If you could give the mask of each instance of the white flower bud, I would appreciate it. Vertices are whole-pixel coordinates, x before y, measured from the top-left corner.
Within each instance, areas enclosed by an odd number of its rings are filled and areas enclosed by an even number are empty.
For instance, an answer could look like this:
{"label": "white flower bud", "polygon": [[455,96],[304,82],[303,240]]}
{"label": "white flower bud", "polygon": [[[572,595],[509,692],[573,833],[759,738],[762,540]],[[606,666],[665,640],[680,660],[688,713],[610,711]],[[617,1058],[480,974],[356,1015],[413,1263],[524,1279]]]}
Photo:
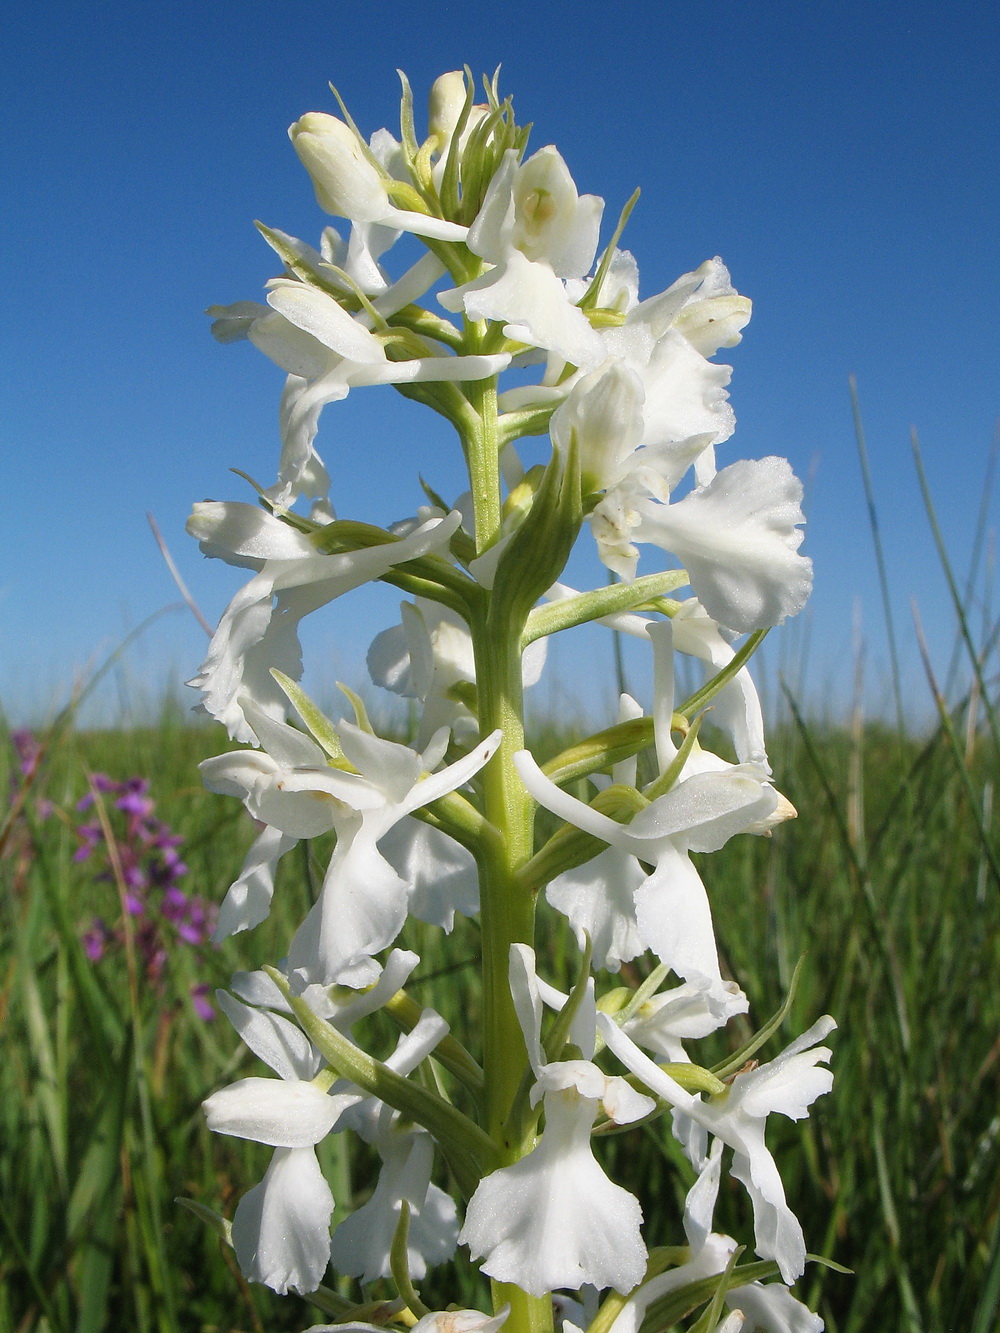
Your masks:
{"label": "white flower bud", "polygon": [[375,222],[384,218],[389,209],[388,196],[381,175],[366,155],[355,133],[342,121],[327,113],[309,112],[290,127],[288,133],[294,147],[312,179],[319,205],[328,213],[355,221]]}
{"label": "white flower bud", "polygon": [[452,71],[439,76],[433,83],[429,99],[429,119],[428,124],[429,134],[445,141],[449,140],[454,133],[466,100],[467,92],[464,73],[460,71]]}

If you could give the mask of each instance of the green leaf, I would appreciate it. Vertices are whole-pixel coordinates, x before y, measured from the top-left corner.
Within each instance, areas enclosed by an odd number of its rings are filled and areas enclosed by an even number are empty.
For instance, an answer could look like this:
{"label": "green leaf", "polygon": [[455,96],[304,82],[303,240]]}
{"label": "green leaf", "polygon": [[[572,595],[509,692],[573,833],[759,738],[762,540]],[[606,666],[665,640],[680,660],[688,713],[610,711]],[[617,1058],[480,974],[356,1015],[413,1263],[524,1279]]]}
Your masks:
{"label": "green leaf", "polygon": [[333,723],[319,708],[299,685],[284,673],[273,667],[270,673],[295,709],[313,737],[334,762],[347,762]]}

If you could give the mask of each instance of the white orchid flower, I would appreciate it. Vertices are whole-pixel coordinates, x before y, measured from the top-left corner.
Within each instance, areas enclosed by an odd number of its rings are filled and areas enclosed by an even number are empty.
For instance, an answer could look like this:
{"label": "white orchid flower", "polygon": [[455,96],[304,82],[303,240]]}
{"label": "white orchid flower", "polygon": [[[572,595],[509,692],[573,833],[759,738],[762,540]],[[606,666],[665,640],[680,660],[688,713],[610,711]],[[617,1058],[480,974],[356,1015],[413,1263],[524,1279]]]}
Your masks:
{"label": "white orchid flower", "polygon": [[620,824],[557,787],[542,772],[528,751],[519,751],[514,760],[526,788],[539,803],[569,823],[607,842],[613,848],[655,867],[633,893],[636,931],[645,948],[651,948],[678,976],[706,990],[721,1007],[729,1003],[721,974],[707,895],[689,852],[718,850],[732,836],[768,819],[778,800],[762,769],[752,765],[735,765],[726,772],[684,776],[667,792],[638,813],[629,824]]}
{"label": "white orchid flower", "polygon": [[468,231],[464,226],[417,212],[397,208],[390,202],[386,175],[376,166],[353,130],[338,118],[323,112],[309,112],[289,127],[289,138],[313,181],[319,206],[330,214],[347,218],[356,223],[374,223],[438,240],[464,241]]}
{"label": "white orchid flower", "polygon": [[280,402],[279,423],[281,446],[277,481],[265,494],[277,507],[290,508],[300,496],[315,502],[311,517],[328,521],[335,517],[328,499],[330,481],[328,472],[314,446],[322,404],[312,404],[303,409],[300,405],[308,391],[308,381],[289,374]]}
{"label": "white orchid flower", "polygon": [[[511,363],[509,354],[459,356],[445,354],[389,360],[383,339],[369,329],[365,312],[353,316],[331,295],[298,279],[276,278],[269,283],[268,303],[270,311],[249,323],[247,336],[254,345],[288,372],[310,380],[309,408],[344,398],[353,386],[450,380],[461,381],[484,379],[499,373]],[[387,314],[384,303],[375,302],[379,313]]]}
{"label": "white orchid flower", "polygon": [[[482,1270],[498,1281],[511,1281],[535,1296],[556,1288],[576,1289],[585,1284],[628,1291],[642,1279],[647,1259],[640,1231],[642,1213],[636,1198],[609,1180],[592,1153],[591,1129],[600,1108],[617,1123],[629,1123],[651,1112],[654,1104],[622,1079],[608,1076],[588,1059],[544,1062],[540,1034],[543,989],[535,974],[533,950],[521,944],[511,947],[510,985],[536,1082],[530,1095],[533,1104],[544,1098],[545,1127],[533,1150],[511,1166],[504,1167],[483,1178],[471,1199],[459,1240],[469,1245],[473,1258],[483,1257]],[[592,1054],[596,1028],[592,986],[573,1034]],[[580,1031],[581,1021],[590,1034],[589,1039]],[[544,987],[549,999],[559,995]]]}
{"label": "white orchid flower", "polygon": [[303,837],[315,837],[335,827],[329,808],[304,793],[286,793],[283,783],[299,768],[326,768],[326,752],[308,735],[267,715],[248,699],[243,699],[243,713],[255,742],[264,748],[229,752],[204,760],[199,768],[207,790],[240,798],[253,818],[266,826],[248,851],[240,875],[228,891],[221,907],[213,939],[218,943],[232,934],[256,926],[269,915],[277,861]]}
{"label": "white orchid flower", "polygon": [[[723,1142],[717,1139],[685,1201],[683,1224],[689,1248],[689,1257],[683,1264],[667,1270],[643,1284],[633,1293],[611,1326],[609,1333],[637,1333],[652,1303],[688,1284],[723,1273],[736,1247],[735,1239],[712,1231],[712,1220],[719,1187]],[[793,1296],[784,1284],[760,1282],[729,1289],[724,1298],[731,1311],[732,1328],[739,1329],[745,1327],[755,1333],[821,1333],[824,1323]]]}
{"label": "white orchid flower", "polygon": [[787,1203],[777,1167],[765,1144],[766,1115],[776,1111],[796,1120],[804,1117],[813,1101],[832,1087],[833,1074],[817,1065],[830,1059],[830,1048],[815,1045],[837,1026],[830,1016],[823,1017],[772,1061],[746,1073],[736,1075],[726,1095],[704,1101],[688,1092],[640,1051],[628,1035],[604,1014],[598,1014],[597,1025],[609,1048],[644,1085],[674,1107],[674,1132],[698,1171],[706,1161],[707,1138],[710,1134],[735,1150],[731,1173],[745,1185],[753,1203],[757,1254],[775,1261],[786,1284],[793,1282],[805,1270],[805,1245],[801,1227]]}
{"label": "white orchid flower", "polygon": [[397,822],[416,809],[463,785],[487,763],[499,745],[500,731],[494,732],[471,752],[440,771],[421,776],[425,769],[436,768],[448,739],[446,733],[439,733],[423,756],[405,746],[373,736],[345,722],[337,728],[345,754],[359,772],[350,774],[333,768],[299,770],[283,778],[284,792],[308,793],[328,811],[338,835],[321,893],[291,942],[288,957],[289,973],[294,987],[335,983],[359,987],[369,984],[379,973],[373,956],[393,942],[406,919],[408,886],[376,846]]}
{"label": "white orchid flower", "polygon": [[802,540],[802,487],[784,458],[770,457],[759,460],[740,460],[717,473],[707,485],[701,486],[679,501],[661,505],[652,499],[636,501],[641,520],[634,532],[635,541],[649,541],[678,556],[688,574],[692,590],[711,617],[726,628],[740,633],[775,625],[802,609],[812,588],[812,563],[797,553]]}
{"label": "white orchid flower", "polygon": [[331,1257],[337,1271],[357,1276],[363,1284],[391,1274],[390,1254],[404,1200],[410,1208],[407,1254],[408,1272],[419,1281],[429,1268],[451,1259],[457,1246],[459,1231],[457,1208],[452,1197],[429,1181],[434,1153],[434,1142],[426,1131],[403,1126],[394,1118],[374,1140],[382,1161],[376,1186],[370,1198],[335,1229],[332,1241]]}
{"label": "white orchid flower", "polygon": [[646,1282],[633,1291],[611,1326],[609,1333],[638,1333],[650,1306],[669,1293],[687,1285],[723,1273],[737,1244],[733,1239],[711,1232],[711,1217],[718,1188],[721,1159],[721,1144],[705,1164],[686,1198],[683,1219],[683,1224],[690,1248],[690,1257],[683,1263],[667,1270]]}
{"label": "white orchid flower", "polygon": [[269,914],[275,863],[296,841],[336,830],[337,840],[321,894],[293,940],[288,961],[298,989],[314,984],[369,985],[380,973],[372,955],[391,945],[406,919],[410,884],[375,845],[412,811],[467,782],[490,758],[499,742],[499,731],[443,771],[422,776],[425,769],[437,767],[448,737],[440,732],[423,754],[368,734],[345,721],[336,728],[346,755],[359,771],[352,773],[330,767],[320,746],[307,735],[269,716],[249,700],[243,700],[244,714],[261,749],[231,752],[202,761],[201,772],[207,789],[241,798],[252,816],[274,831],[265,843],[263,833],[252,847],[243,870],[222,904],[216,938],[257,925]]}
{"label": "white orchid flower", "polygon": [[444,548],[462,520],[458,513],[429,520],[403,538],[354,552],[320,555],[304,535],[250,505],[196,506],[187,528],[205,547],[207,553],[245,564],[259,561],[259,572],[236,594],[223,614],[199,673],[188,683],[203,691],[202,709],[225,724],[232,739],[254,743],[254,734],[244,715],[241,698],[247,696],[272,717],[283,718],[288,702],[270,672],[273,667],[298,680],[302,668],[297,629],[301,617],[362,584],[378,579],[395,565]]}
{"label": "white orchid flower", "polygon": [[453,928],[456,912],[471,919],[478,914],[480,904],[478,870],[472,853],[443,831],[411,816],[405,816],[379,841],[378,850],[407,886],[409,914],[419,920],[439,927],[449,934]]}
{"label": "white orchid flower", "polygon": [[[582,948],[585,932],[592,941],[594,966],[614,970],[649,947],[701,993],[707,990],[720,1026],[732,1012],[730,993],[719,972],[707,896],[686,850],[700,850],[707,831],[696,829],[710,806],[699,807],[704,799],[720,810],[730,807],[732,822],[717,828],[711,837],[723,835],[723,841],[736,832],[762,832],[794,812],[788,802],[768,786],[769,769],[759,764],[733,765],[695,746],[673,790],[654,803],[663,814],[688,808],[695,825],[692,842],[680,828],[658,846],[630,839],[628,830],[648,828],[650,838],[657,819],[647,808],[628,825],[618,824],[570,797],[541,776],[529,757],[515,762],[526,764],[521,776],[535,799],[568,821],[606,840],[610,846],[591,860],[554,878],[546,889],[547,900],[570,920]],[[655,648],[654,728],[659,769],[664,772],[678,756],[670,734],[674,702],[673,673],[673,621],[656,622],[635,615],[608,617],[607,621],[651,640]],[[615,783],[635,785],[635,760],[630,760],[612,770]],[[641,707],[627,695],[622,697],[619,721],[641,716]],[[573,592],[561,584],[548,595],[561,598]],[[651,878],[640,861],[658,864]]]}
{"label": "white orchid flower", "polygon": [[315,1155],[314,1146],[329,1133],[344,1110],[361,1100],[360,1091],[330,1095],[312,1082],[321,1059],[302,1032],[279,1015],[255,1010],[219,990],[217,1000],[247,1045],[281,1077],[277,1079],[247,1077],[211,1095],[203,1104],[209,1129],[273,1145],[276,1150],[264,1179],[241,1199],[233,1219],[232,1240],[241,1271],[249,1280],[262,1282],[282,1294],[291,1289],[309,1293],[321,1283],[330,1256],[330,1221],[335,1202]]}
{"label": "white orchid flower", "polygon": [[[729,736],[739,762],[754,763],[771,772],[766,752],[762,710],[758,694],[748,667],[743,666],[711,700],[711,722]],[[670,619],[673,649],[705,663],[707,678],[729,666],[736,654],[732,645],[696,598],[689,598],[681,603]],[[602,617],[598,623],[618,632],[640,639],[648,639],[650,627],[660,623],[648,616],[627,612]],[[546,592],[546,600],[559,600],[578,595],[577,590],[563,583],[558,583]]]}
{"label": "white orchid flower", "polygon": [[464,619],[449,609],[420,597],[414,602],[401,602],[401,623],[379,633],[371,643],[367,656],[368,671],[374,683],[403,697],[417,699],[423,705],[416,743],[421,745],[442,725],[451,727],[456,738],[460,740],[478,731],[475,716],[457,694],[455,688],[474,684],[476,676],[471,633]]}
{"label": "white orchid flower", "polygon": [[579,450],[582,488],[584,494],[608,489],[630,470],[634,452],[642,442],[644,390],[638,376],[623,361],[612,359],[576,381],[569,395],[552,416],[549,429],[553,441],[565,454],[573,437]]}
{"label": "white orchid flower", "polygon": [[568,295],[563,279],[579,278],[589,270],[596,252],[604,201],[593,195],[579,195],[559,151],[549,145],[518,165],[516,149],[508,150],[487,191],[480,213],[468,232],[468,248],[492,265],[481,277],[438,295],[440,303],[450,311],[463,310],[470,319],[501,320],[509,337],[552,352],[575,365],[594,366],[604,357],[602,339]]}
{"label": "white orchid flower", "polygon": [[[337,987],[309,987],[301,995],[315,1014],[352,1039],[352,1029],[357,1022],[380,1009],[403,987],[420,960],[418,955],[412,951],[392,949],[376,982],[361,992]],[[293,1012],[291,1006],[273,979],[265,970],[251,972],[236,971],[229,982],[234,995],[252,1007],[289,1014]]]}
{"label": "white orchid flower", "polygon": [[643,445],[660,445],[702,435],[709,437],[698,464],[698,482],[707,482],[715,470],[712,446],[729,438],[736,424],[726,393],[732,368],[707,361],[719,348],[737,345],[751,313],[751,302],[737,293],[721,260],[716,257],[681,277],[664,292],[630,306],[622,327],[606,330],[604,338],[608,352],[624,357],[640,376],[645,392]]}
{"label": "white orchid flower", "polygon": [[734,1016],[748,1012],[749,1004],[747,997],[735,982],[723,982],[721,991],[710,992],[696,984],[687,982],[663,992],[652,995],[622,1027],[636,1043],[660,1055],[670,1063],[682,1063],[690,1061],[682,1042],[704,1037],[724,1026]]}
{"label": "white orchid flower", "polygon": [[[459,1229],[456,1205],[449,1195],[430,1182],[435,1145],[428,1132],[403,1120],[399,1113],[372,1096],[349,1108],[336,1128],[351,1128],[376,1147],[382,1160],[376,1187],[370,1198],[334,1230],[330,1258],[338,1271],[359,1277],[363,1284],[391,1274],[391,1250],[404,1200],[410,1209],[407,1262],[410,1275],[419,1281],[429,1267],[450,1259],[456,1248]],[[406,1077],[427,1057],[448,1032],[448,1023],[432,1009],[425,1009],[413,1030],[399,1038],[395,1052],[384,1062],[396,1073]]]}
{"label": "white orchid flower", "polygon": [[[618,847],[610,847],[579,866],[562,873],[549,882],[545,890],[546,901],[569,920],[581,950],[591,941],[593,967],[617,972],[622,965],[642,953],[645,947],[637,928],[634,901],[635,895],[646,879],[646,874],[636,857]],[[611,779],[615,784],[635,785],[637,761],[634,756],[614,766]],[[622,694],[617,718],[620,723],[642,717],[642,708],[630,695]]]}

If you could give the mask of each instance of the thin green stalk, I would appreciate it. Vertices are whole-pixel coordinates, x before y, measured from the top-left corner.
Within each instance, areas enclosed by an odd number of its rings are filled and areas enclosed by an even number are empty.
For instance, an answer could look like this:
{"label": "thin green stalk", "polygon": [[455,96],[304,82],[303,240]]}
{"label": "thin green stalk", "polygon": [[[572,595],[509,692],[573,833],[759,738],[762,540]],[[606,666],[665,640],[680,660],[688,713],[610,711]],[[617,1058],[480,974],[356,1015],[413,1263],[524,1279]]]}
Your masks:
{"label": "thin green stalk", "polygon": [[901,675],[892,616],[887,573],[878,520],[864,431],[861,417],[856,380],[852,373],[849,382],[856,438],[870,528],[873,541],[889,649],[894,699],[898,732],[901,737],[905,734],[905,714],[901,690]]}
{"label": "thin green stalk", "polygon": [[[518,619],[478,612],[469,619],[475,656],[480,730],[484,736],[499,727],[503,734],[501,746],[482,774],[485,818],[502,836],[484,843],[479,853],[484,1015],[483,1050],[485,1129],[498,1145],[503,1162],[514,1162],[525,1152],[524,1144],[505,1142],[504,1125],[529,1061],[508,984],[510,946],[514,943],[534,944],[534,897],[519,884],[515,873],[532,855],[534,807],[514,767],[513,756],[524,744],[521,644],[524,616]],[[477,554],[488,550],[500,537],[502,513],[496,379],[470,386],[470,400],[478,413],[478,429],[464,441],[475,514]],[[510,1283],[492,1283],[495,1310],[509,1302],[508,1333],[547,1333],[552,1327],[552,1309],[549,1297],[532,1297]]]}
{"label": "thin green stalk", "polygon": [[912,431],[911,440],[922,496],[938,554],[958,621],[961,637],[966,646],[971,664],[984,706],[993,743],[998,757],[1000,757],[1000,721],[992,704],[992,695],[989,683],[984,677],[982,657],[974,645],[969,627],[967,615],[937,519],[929,486],[923,464],[916,432]]}

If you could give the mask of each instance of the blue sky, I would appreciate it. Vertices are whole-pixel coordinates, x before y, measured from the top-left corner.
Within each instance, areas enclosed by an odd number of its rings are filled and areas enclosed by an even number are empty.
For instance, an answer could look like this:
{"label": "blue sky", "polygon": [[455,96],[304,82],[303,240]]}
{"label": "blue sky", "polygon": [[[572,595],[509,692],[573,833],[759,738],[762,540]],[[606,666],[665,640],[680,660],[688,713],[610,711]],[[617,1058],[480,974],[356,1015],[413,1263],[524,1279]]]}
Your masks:
{"label": "blue sky", "polygon": [[[724,459],[785,453],[808,483],[807,551],[816,561],[816,590],[805,620],[768,648],[772,664],[808,653],[808,686],[815,699],[847,699],[851,686],[855,607],[859,603],[873,705],[884,695],[885,639],[850,412],[848,374],[858,379],[906,679],[914,700],[926,698],[913,638],[910,598],[916,598],[940,669],[947,664],[951,622],[912,463],[909,433],[916,426],[943,528],[960,571],[968,561],[1000,399],[1000,306],[997,51],[1000,21],[995,3],[787,3],[783,0],[672,0],[622,7],[612,20],[606,4],[510,3],[240,3],[91,6],[41,2],[8,15],[2,76],[4,194],[0,222],[7,264],[2,432],[6,487],[0,602],[0,701],[13,719],[45,712],[79,673],[177,595],[145,523],[152,511],[203,610],[214,620],[239,583],[239,572],[205,562],[182,530],[192,500],[245,497],[233,465],[269,481],[275,468],[281,372],[248,346],[217,347],[207,333],[206,304],[257,298],[276,264],[251,224],[255,217],[313,241],[326,221],[286,136],[287,124],[309,109],[334,110],[327,80],[335,81],[365,132],[396,122],[400,65],[421,101],[436,74],[467,62],[477,73],[501,65],[521,121],[533,120],[532,148],[555,142],[583,191],[604,195],[611,217],[637,184],[644,192],[626,234],[649,295],[716,253],[756,307],[742,344],[730,353],[738,428]],[[460,480],[450,433],[387,390],[367,390],[328,410],[320,438],[339,514],[384,524],[415,510],[418,470],[446,492]],[[129,649],[123,668],[131,698],[153,697],[197,668],[206,639],[188,613],[168,612]],[[395,595],[333,607],[308,644],[324,664],[312,681],[335,675],[359,683],[366,640],[395,617]],[[584,697],[572,675],[573,652],[560,648],[550,697]]]}

